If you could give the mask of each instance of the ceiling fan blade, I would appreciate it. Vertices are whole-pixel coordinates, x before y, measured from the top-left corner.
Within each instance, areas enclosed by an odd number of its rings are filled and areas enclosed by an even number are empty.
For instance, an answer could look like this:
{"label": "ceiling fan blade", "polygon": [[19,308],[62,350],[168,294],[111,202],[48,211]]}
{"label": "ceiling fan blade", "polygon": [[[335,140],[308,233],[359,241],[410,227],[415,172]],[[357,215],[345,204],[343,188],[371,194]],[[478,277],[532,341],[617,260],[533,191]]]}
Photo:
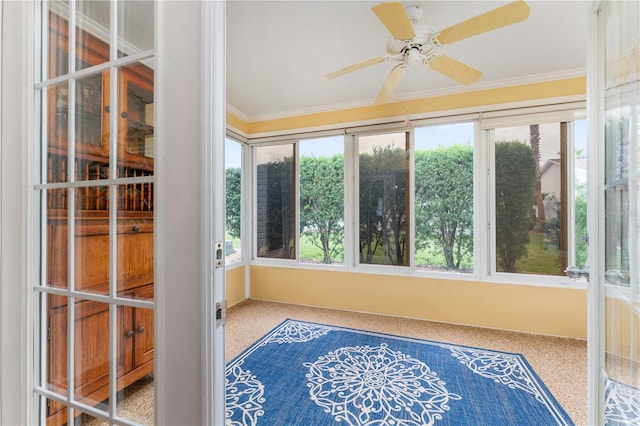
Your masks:
{"label": "ceiling fan blade", "polygon": [[442,44],[449,44],[486,32],[526,20],[529,15],[530,7],[524,0],[517,0],[503,6],[461,22],[445,29],[440,32],[437,37],[437,41]]}
{"label": "ceiling fan blade", "polygon": [[323,79],[327,80],[335,78],[356,70],[379,63],[385,61],[387,58],[387,56],[379,56],[363,61],[359,62],[343,68],[339,70],[325,75]]}
{"label": "ceiling fan blade", "polygon": [[405,73],[406,69],[406,65],[400,64],[394,67],[387,77],[381,90],[375,102],[376,104],[383,103],[387,102],[391,97],[394,93],[398,85],[400,80]]}
{"label": "ceiling fan blade", "polygon": [[385,26],[395,39],[402,40],[410,40],[416,35],[412,24],[402,4],[398,2],[392,3],[383,3],[373,7],[372,9],[379,19]]}
{"label": "ceiling fan blade", "polygon": [[428,61],[428,66],[432,69],[462,84],[467,85],[473,83],[482,76],[482,72],[472,67],[445,55],[439,55]]}

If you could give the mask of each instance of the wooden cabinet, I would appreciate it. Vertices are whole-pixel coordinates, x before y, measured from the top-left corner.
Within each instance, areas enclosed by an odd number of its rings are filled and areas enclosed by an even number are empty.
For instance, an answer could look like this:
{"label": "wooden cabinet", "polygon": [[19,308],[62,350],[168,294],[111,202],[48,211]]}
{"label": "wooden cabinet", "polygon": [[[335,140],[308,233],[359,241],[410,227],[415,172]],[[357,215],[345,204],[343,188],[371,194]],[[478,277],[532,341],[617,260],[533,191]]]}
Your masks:
{"label": "wooden cabinet", "polygon": [[[116,77],[111,75],[109,70],[81,77],[75,80],[73,108],[70,108],[70,88],[67,82],[51,86],[47,92],[47,102],[48,144],[50,152],[66,155],[70,135],[69,122],[69,114],[73,110],[75,126],[73,130],[76,153],[85,160],[105,161],[109,155],[110,129],[110,116],[113,112],[117,113],[118,150],[117,155],[118,166],[128,167],[149,171],[153,170],[154,144],[154,70],[141,62],[118,68]],[[68,73],[68,27],[66,21],[52,14],[50,18],[49,50],[56,53],[49,55],[49,68],[52,76]],[[107,62],[109,58],[109,46],[104,42],[80,30],[81,37],[77,37],[76,53],[80,56],[76,61],[76,68],[83,69],[99,64]],[[119,100],[117,108],[113,108],[110,96],[110,84],[116,84]]]}
{"label": "wooden cabinet", "polygon": [[[74,320],[74,394],[76,399],[90,405],[100,405],[109,397],[109,364],[111,347],[109,343],[109,304],[85,299],[75,299]],[[117,244],[120,254],[117,264],[118,297],[150,300],[154,298],[153,273],[153,230],[151,220],[123,215],[118,226]],[[117,306],[116,318],[117,389],[121,389],[153,372],[154,350],[154,310],[127,306]],[[75,232],[76,247],[83,247],[76,252],[75,273],[76,288],[90,293],[107,294],[109,289],[108,222],[92,216],[78,219]],[[47,383],[51,390],[65,394],[68,387],[67,383],[69,355],[67,351],[68,327],[68,301],[65,296],[48,295],[47,364]],[[66,287],[68,273],[66,269],[68,236],[66,224],[61,220],[50,220],[47,233],[51,248],[47,279],[50,285],[56,287]],[[51,402],[48,408],[48,425],[65,424],[67,412],[61,404]]]}
{"label": "wooden cabinet", "polygon": [[[110,296],[110,281],[116,282],[115,295],[123,299],[154,300],[153,183],[138,181],[122,184],[87,182],[71,189],[59,187],[47,190],[46,248],[43,257],[46,264],[45,285],[59,289],[67,289],[71,280],[77,292],[73,300],[62,294],[47,294],[45,313],[47,323],[46,354],[46,385],[51,390],[64,396],[72,386],[74,399],[104,409],[109,402],[110,361],[115,356],[117,391],[121,390],[154,371],[154,310],[117,303],[112,306],[95,296]],[[89,73],[69,82],[65,81],[47,88],[46,107],[47,166],[46,179],[48,183],[95,181],[116,178],[152,176],[154,163],[153,70],[142,62],[122,66],[115,73],[110,69]],[[59,76],[68,73],[68,25],[65,19],[51,13],[49,37],[49,76]],[[84,69],[109,61],[109,48],[107,44],[84,31],[76,35],[76,69]],[[69,424],[66,407],[50,399],[47,408],[47,425]],[[112,210],[117,212],[116,259],[110,261],[109,217]],[[69,207],[74,209],[74,260],[69,262]],[[114,112],[118,114],[116,122],[117,138],[111,137],[111,116]],[[117,108],[110,98],[112,84],[117,85]],[[110,329],[115,325],[115,347],[110,343]],[[74,140],[74,159],[69,158],[69,143]],[[73,384],[68,383],[70,364],[73,369]],[[116,278],[111,280],[111,264],[115,264]],[[110,319],[110,309],[115,309],[115,324]],[[118,150],[111,150],[109,144],[116,140]],[[74,340],[73,345],[67,345],[71,330]],[[67,270],[70,264],[74,265],[73,271]],[[73,311],[73,325],[69,321]]]}

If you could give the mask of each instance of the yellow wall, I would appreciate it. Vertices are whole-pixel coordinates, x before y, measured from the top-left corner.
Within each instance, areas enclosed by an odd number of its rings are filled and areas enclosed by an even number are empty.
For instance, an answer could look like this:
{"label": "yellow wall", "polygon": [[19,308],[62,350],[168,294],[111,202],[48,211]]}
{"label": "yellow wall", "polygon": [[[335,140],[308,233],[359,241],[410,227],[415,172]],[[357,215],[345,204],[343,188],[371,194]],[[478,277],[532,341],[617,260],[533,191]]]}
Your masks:
{"label": "yellow wall", "polygon": [[337,271],[285,268],[252,265],[251,270],[251,297],[255,299],[356,311],[484,327],[586,339],[586,290],[441,279],[382,275]]}
{"label": "yellow wall", "polygon": [[[252,265],[251,270],[251,296],[256,299],[374,313],[460,324],[586,339],[587,319],[586,290],[523,285],[366,274],[350,272],[270,267]],[[571,78],[440,96],[261,121],[242,119],[227,111],[227,124],[249,137],[308,128],[337,127],[369,121],[383,122],[386,117],[403,117],[406,113],[419,114],[468,109],[495,109],[497,105],[540,100],[543,105],[547,99],[581,96],[586,95],[586,77]],[[244,298],[244,272],[233,270],[227,273],[227,291],[229,306]]]}
{"label": "yellow wall", "polygon": [[239,267],[235,267],[226,271],[226,298],[228,307],[232,306],[244,300],[245,300],[245,269],[244,265]]}

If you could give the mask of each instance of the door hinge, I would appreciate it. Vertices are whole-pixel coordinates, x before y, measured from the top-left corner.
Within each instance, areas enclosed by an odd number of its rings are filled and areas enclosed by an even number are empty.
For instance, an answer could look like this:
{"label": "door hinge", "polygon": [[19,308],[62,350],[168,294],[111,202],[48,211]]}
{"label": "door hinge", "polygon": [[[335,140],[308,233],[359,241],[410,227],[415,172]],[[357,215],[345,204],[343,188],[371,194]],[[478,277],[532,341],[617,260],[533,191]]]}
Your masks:
{"label": "door hinge", "polygon": [[47,329],[47,340],[50,341],[51,339],[51,326],[48,326]]}
{"label": "door hinge", "polygon": [[226,316],[227,304],[226,300],[224,300],[220,302],[216,302],[215,307],[215,324],[216,328],[220,326],[224,326],[226,323]]}

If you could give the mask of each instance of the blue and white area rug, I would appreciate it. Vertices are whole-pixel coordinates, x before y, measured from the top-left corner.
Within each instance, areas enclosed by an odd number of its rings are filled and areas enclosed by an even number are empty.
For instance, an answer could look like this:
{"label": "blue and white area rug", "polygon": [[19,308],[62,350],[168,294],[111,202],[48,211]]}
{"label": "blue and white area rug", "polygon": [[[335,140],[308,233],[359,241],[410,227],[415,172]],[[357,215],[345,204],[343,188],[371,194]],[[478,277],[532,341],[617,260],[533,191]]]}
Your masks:
{"label": "blue and white area rug", "polygon": [[607,425],[616,425],[635,426],[640,425],[640,389],[615,380],[607,378],[605,382],[605,420]]}
{"label": "blue and white area rug", "polygon": [[522,355],[475,348],[293,320],[286,320],[230,362],[226,369],[226,409],[227,425],[276,425],[281,426],[354,425],[397,426],[404,425],[419,426],[436,424],[453,425],[573,425],[572,421]]}

